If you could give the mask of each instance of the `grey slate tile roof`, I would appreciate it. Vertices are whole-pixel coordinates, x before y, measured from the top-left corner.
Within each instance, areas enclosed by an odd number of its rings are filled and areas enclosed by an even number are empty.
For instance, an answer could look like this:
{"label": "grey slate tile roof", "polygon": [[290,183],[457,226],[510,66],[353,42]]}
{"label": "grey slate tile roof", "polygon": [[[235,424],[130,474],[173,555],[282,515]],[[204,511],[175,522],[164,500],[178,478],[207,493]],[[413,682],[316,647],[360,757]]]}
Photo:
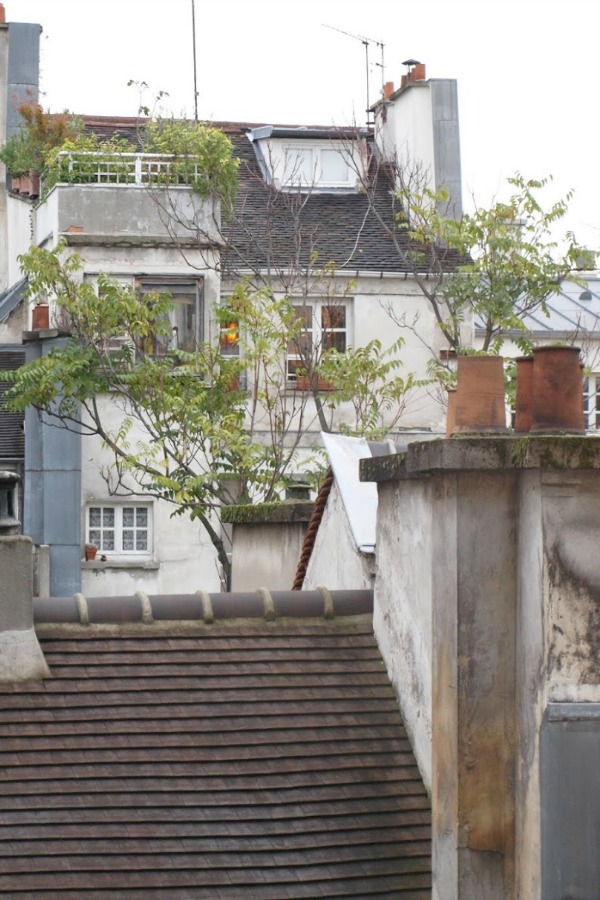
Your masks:
{"label": "grey slate tile roof", "polygon": [[[234,271],[246,261],[252,268],[295,266],[306,266],[316,251],[319,267],[333,261],[336,271],[409,272],[390,239],[369,205],[369,198],[363,193],[322,193],[278,192],[265,185],[252,147],[246,136],[246,128],[228,132],[240,163],[238,195],[230,233],[232,251],[225,253],[224,268]],[[373,196],[379,213],[390,229],[394,228],[394,217],[397,210],[391,183],[384,168],[371,172],[375,185]]]}
{"label": "grey slate tile roof", "polygon": [[[0,893],[5,897],[84,898],[116,897],[221,898],[424,898],[430,896],[430,808],[372,631],[370,615],[317,619],[222,619],[217,597],[214,625],[184,621],[79,626],[67,623],[36,625],[53,676],[43,683],[0,686]],[[71,618],[67,601],[55,606],[61,620]],[[44,602],[36,617],[50,620],[52,603]],[[101,617],[99,600],[90,605],[92,621]]]}

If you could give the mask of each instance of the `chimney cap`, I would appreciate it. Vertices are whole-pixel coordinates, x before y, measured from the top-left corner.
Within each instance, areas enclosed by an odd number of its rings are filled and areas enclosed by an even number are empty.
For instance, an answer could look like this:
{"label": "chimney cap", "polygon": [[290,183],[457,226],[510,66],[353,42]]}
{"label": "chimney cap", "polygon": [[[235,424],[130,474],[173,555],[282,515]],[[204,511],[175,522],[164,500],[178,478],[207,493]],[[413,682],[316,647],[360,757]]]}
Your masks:
{"label": "chimney cap", "polygon": [[410,58],[410,59],[404,61],[403,60],[402,65],[409,67],[422,64],[418,60]]}

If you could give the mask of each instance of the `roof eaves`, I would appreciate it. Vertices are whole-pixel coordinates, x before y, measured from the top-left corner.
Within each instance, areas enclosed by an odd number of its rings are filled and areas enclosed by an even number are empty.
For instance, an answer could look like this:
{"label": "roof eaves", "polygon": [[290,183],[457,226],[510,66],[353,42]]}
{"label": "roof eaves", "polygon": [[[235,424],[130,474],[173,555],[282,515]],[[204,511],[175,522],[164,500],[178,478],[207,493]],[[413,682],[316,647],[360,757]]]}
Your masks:
{"label": "roof eaves", "polygon": [[0,323],[5,322],[13,311],[19,304],[27,287],[28,282],[26,277],[24,277],[9,289],[0,295]]}

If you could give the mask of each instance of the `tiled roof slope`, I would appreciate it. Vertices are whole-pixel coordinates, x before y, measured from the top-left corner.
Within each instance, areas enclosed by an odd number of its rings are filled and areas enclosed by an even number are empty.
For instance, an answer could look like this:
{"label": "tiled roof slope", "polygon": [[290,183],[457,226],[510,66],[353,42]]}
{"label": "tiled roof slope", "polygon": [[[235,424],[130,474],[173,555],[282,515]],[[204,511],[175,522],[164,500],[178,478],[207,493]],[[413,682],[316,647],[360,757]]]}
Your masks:
{"label": "tiled roof slope", "polygon": [[[279,270],[307,266],[315,251],[318,255],[318,267],[333,262],[337,271],[362,271],[408,273],[412,270],[410,262],[401,258],[391,239],[370,207],[368,197],[363,193],[314,193],[310,196],[294,192],[278,192],[265,184],[252,146],[246,135],[256,123],[214,122],[208,123],[225,132],[232,141],[236,157],[240,160],[238,192],[235,211],[227,227],[227,245],[223,254],[223,271],[232,275],[245,270],[269,269],[273,275]],[[385,167],[373,167],[374,188],[372,194],[379,214],[390,229],[394,230],[395,214],[399,211],[393,195],[392,185]],[[86,116],[86,127],[105,139],[115,133],[137,142],[137,120]],[[402,232],[397,232],[397,241],[405,244],[409,237]]]}
{"label": "tiled roof slope", "polygon": [[234,619],[207,626],[200,622],[108,625],[38,625],[38,634],[54,677],[43,683],[0,686],[0,893],[5,897],[84,898],[292,898],[424,898],[430,896],[430,808],[372,632],[370,616],[337,616],[333,619]]}
{"label": "tiled roof slope", "polygon": [[[363,193],[321,193],[279,192],[267,186],[261,176],[255,154],[244,130],[228,132],[237,157],[240,161],[238,194],[230,234],[231,249],[224,256],[224,271],[248,268],[290,268],[307,266],[316,251],[318,266],[333,262],[337,271],[409,272],[411,264],[402,260],[391,239],[370,206],[368,197]],[[385,169],[373,167],[374,186],[372,192],[378,214],[390,230],[394,231],[394,216],[397,211],[391,184]],[[407,241],[407,235],[398,231],[397,238],[400,243]]]}

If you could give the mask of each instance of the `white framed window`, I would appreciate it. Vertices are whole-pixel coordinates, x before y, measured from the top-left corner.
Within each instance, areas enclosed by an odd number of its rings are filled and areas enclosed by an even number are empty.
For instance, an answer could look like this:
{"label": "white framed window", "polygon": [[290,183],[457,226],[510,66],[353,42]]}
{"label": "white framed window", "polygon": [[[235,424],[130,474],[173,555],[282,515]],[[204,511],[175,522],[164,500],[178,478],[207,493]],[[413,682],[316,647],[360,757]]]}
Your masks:
{"label": "white framed window", "polygon": [[100,553],[110,555],[140,555],[149,556],[152,551],[152,505],[141,503],[122,504],[99,502],[90,503],[86,508],[86,542],[96,545]]}
{"label": "white framed window", "polygon": [[283,146],[283,162],[282,185],[288,187],[297,186],[321,188],[354,188],[357,180],[357,176],[348,158],[348,151],[346,147],[329,142],[324,146],[294,142]]}
{"label": "white framed window", "polygon": [[288,344],[287,361],[287,375],[289,383],[296,383],[298,378],[303,376],[312,363],[316,362],[324,350],[334,349],[340,353],[344,353],[350,345],[349,333],[350,329],[351,307],[350,301],[325,300],[293,305],[297,319],[301,324],[299,332],[295,339]]}

